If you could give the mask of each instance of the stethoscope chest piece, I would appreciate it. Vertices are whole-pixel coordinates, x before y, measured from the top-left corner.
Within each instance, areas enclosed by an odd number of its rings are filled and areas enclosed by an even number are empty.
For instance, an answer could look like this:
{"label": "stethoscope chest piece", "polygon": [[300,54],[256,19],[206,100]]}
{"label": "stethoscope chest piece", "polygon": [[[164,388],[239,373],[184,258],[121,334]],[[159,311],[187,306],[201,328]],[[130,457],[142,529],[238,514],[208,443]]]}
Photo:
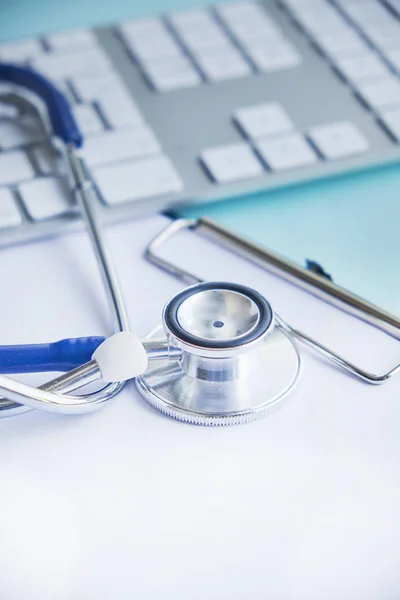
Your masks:
{"label": "stethoscope chest piece", "polygon": [[163,313],[163,329],[159,328],[150,335],[149,339],[159,340],[163,336],[171,351],[170,358],[158,361],[151,361],[145,373],[136,379],[139,391],[151,405],[165,414],[186,422],[205,425],[231,425],[249,422],[263,417],[286,396],[296,383],[300,369],[300,356],[292,340],[276,323],[271,306],[261,294],[248,287],[229,283],[212,282],[197,284],[177,294],[166,306]]}

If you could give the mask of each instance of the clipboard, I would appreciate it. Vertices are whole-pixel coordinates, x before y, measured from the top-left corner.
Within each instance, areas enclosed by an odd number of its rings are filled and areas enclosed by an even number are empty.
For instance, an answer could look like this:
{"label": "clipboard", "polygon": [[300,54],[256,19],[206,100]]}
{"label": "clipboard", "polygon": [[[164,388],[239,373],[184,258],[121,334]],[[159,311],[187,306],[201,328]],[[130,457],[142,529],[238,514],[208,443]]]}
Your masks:
{"label": "clipboard", "polygon": [[299,186],[292,186],[272,192],[179,210],[173,215],[198,220],[202,230],[233,250],[301,286],[310,292],[400,339],[400,167],[396,165],[312,182]]}

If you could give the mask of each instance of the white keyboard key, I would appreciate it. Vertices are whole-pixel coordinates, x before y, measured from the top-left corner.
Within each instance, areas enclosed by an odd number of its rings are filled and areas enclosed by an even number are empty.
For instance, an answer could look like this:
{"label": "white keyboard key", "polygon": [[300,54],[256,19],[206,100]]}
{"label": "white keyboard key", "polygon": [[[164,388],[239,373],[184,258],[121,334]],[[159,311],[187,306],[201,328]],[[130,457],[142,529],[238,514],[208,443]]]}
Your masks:
{"label": "white keyboard key", "polygon": [[0,153],[0,185],[12,185],[35,177],[35,173],[25,153],[21,151],[11,151],[9,152],[4,152]]}
{"label": "white keyboard key", "polygon": [[107,131],[101,134],[92,136],[87,139],[83,150],[83,154],[89,166],[90,167],[136,158],[158,154],[161,150],[159,142],[150,128],[145,125],[139,125],[130,129]]}
{"label": "white keyboard key", "polygon": [[341,59],[336,64],[343,76],[351,82],[356,83],[379,79],[389,74],[388,68],[378,56],[372,52],[369,52],[363,55]]}
{"label": "white keyboard key", "polygon": [[297,67],[302,61],[302,57],[292,44],[283,40],[272,40],[268,39],[264,41],[259,40],[252,43],[247,44],[244,48],[247,54],[258,70],[265,72],[270,72]]}
{"label": "white keyboard key", "polygon": [[23,118],[23,119],[0,121],[0,148],[7,150],[21,147],[40,140],[44,138],[45,133],[37,118]]}
{"label": "white keyboard key", "polygon": [[241,108],[235,111],[234,118],[246,135],[251,138],[256,139],[287,132],[293,130],[294,126],[290,118],[282,106],[277,103],[267,103],[264,104]]}
{"label": "white keyboard key", "polygon": [[398,49],[390,50],[386,52],[385,57],[386,59],[394,70],[399,74],[400,74],[400,48]]}
{"label": "white keyboard key", "polygon": [[331,33],[327,33],[319,35],[315,34],[315,40],[322,51],[334,60],[341,58],[365,54],[369,49],[367,43],[351,29],[344,29],[346,28]]}
{"label": "white keyboard key", "polygon": [[369,148],[369,144],[365,137],[354,123],[347,121],[324,124],[323,125],[312,128],[309,134],[310,138],[321,153],[327,159],[334,159],[345,158],[354,155],[366,152]]}
{"label": "white keyboard key", "polygon": [[126,90],[118,87],[110,89],[106,92],[102,92],[98,97],[97,104],[102,114],[109,126],[116,129],[139,124],[144,122],[144,118],[139,108]]}
{"label": "white keyboard key", "polygon": [[344,19],[332,8],[327,5],[315,11],[314,7],[310,7],[310,11],[299,13],[295,10],[295,17],[302,27],[313,33],[326,33],[341,29],[346,26]]}
{"label": "white keyboard key", "polygon": [[89,135],[93,134],[98,133],[104,130],[103,124],[99,116],[94,107],[90,104],[82,104],[80,105],[76,105],[73,110],[76,119],[83,135]]}
{"label": "white keyboard key", "polygon": [[112,67],[110,61],[101,48],[93,48],[72,52],[63,52],[51,53],[38,57],[32,61],[32,66],[41,73],[50,78],[58,80],[73,77],[82,74],[92,75],[98,73],[108,72]]}
{"label": "white keyboard key", "polygon": [[126,45],[136,58],[145,63],[169,56],[180,56],[183,52],[170,33],[162,22],[157,20],[150,20],[148,26],[142,26],[142,28],[138,28],[127,25],[122,27],[123,37]]}
{"label": "white keyboard key", "polygon": [[0,60],[7,62],[25,62],[32,59],[33,57],[38,56],[44,53],[43,48],[38,40],[34,39],[26,39],[24,40],[14,41],[0,44]]}
{"label": "white keyboard key", "polygon": [[374,26],[368,29],[366,33],[369,39],[372,43],[380,52],[384,54],[391,49],[400,49],[400,24],[392,22],[387,26],[378,27]]}
{"label": "white keyboard key", "polygon": [[371,25],[377,26],[390,24],[392,17],[385,7],[379,2],[375,0],[367,0],[362,2],[355,2],[345,7],[343,7],[347,15],[362,29]]}
{"label": "white keyboard key", "polygon": [[0,229],[21,225],[22,221],[22,216],[11,191],[6,188],[0,188]]}
{"label": "white keyboard key", "polygon": [[126,91],[121,79],[114,73],[107,73],[98,75],[74,77],[71,82],[74,90],[80,101],[89,103],[97,100],[101,97],[103,93],[107,94],[117,89],[118,93],[121,91]]}
{"label": "white keyboard key", "polygon": [[359,86],[357,91],[369,106],[374,109],[379,110],[393,106],[400,105],[400,81],[394,76],[390,75],[384,79]]}
{"label": "white keyboard key", "polygon": [[170,159],[164,156],[137,161],[127,161],[121,164],[103,167],[94,170],[94,178],[98,188],[104,200],[107,204],[113,205],[125,202],[176,193],[183,189],[183,184]]}
{"label": "white keyboard key", "polygon": [[67,184],[65,180],[54,177],[47,177],[43,178],[38,178],[34,180],[20,185],[18,190],[22,200],[29,215],[33,220],[43,220],[60,216],[70,211],[72,206],[72,198]]}
{"label": "white keyboard key", "polygon": [[388,4],[396,15],[399,17],[400,17],[400,0],[386,0],[386,4]]}
{"label": "white keyboard key", "polygon": [[257,143],[257,148],[262,157],[270,168],[275,171],[291,169],[308,166],[317,162],[318,158],[316,154],[301,134],[297,133],[293,133],[283,136],[276,137],[266,140],[262,140]]}
{"label": "white keyboard key", "polygon": [[75,50],[79,48],[88,48],[97,46],[97,39],[93,31],[86,29],[74,30],[64,31],[47,35],[45,38],[45,42],[52,51],[65,50],[71,49]]}
{"label": "white keyboard key", "polygon": [[229,145],[210,148],[202,152],[200,158],[213,179],[218,183],[227,183],[259,176],[263,173],[263,167],[249,146],[243,142]]}
{"label": "white keyboard key", "polygon": [[179,56],[164,59],[156,63],[152,63],[147,65],[144,71],[147,77],[156,90],[160,92],[164,92],[177,90],[189,87],[195,87],[201,83],[201,79],[199,74],[184,56]]}
{"label": "white keyboard key", "polygon": [[48,144],[42,144],[32,148],[31,152],[32,158],[37,168],[42,175],[47,175],[56,173],[59,174],[67,173],[66,162],[61,152],[60,152]]}
{"label": "white keyboard key", "polygon": [[185,46],[193,51],[200,51],[204,49],[229,45],[229,39],[227,35],[206,10],[191,10],[177,13],[172,13],[168,18],[174,29]]}
{"label": "white keyboard key", "polygon": [[384,125],[385,127],[397,142],[400,143],[400,107],[399,109],[383,111],[380,115],[380,120]]}
{"label": "white keyboard key", "polygon": [[218,49],[213,53],[204,53],[196,56],[196,60],[207,80],[214,82],[222,81],[230,79],[246,77],[253,72],[249,64],[234,47],[223,49]]}
{"label": "white keyboard key", "polygon": [[242,42],[250,41],[259,38],[276,37],[281,35],[281,29],[268,16],[263,8],[260,4],[252,2],[235,2],[233,3],[221,4],[216,7],[217,12],[227,28]]}

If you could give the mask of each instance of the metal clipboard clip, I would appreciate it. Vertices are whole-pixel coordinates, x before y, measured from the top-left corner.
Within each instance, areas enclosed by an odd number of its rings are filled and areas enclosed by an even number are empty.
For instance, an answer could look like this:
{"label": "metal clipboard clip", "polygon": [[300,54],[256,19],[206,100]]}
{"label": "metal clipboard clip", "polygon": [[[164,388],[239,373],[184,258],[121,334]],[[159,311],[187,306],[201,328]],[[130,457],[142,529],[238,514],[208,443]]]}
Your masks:
{"label": "metal clipboard clip", "polygon": [[[183,230],[195,230],[205,237],[270,272],[301,288],[315,296],[377,328],[388,335],[400,340],[400,319],[386,312],[336,284],[323,274],[302,267],[261,246],[247,240],[223,227],[211,220],[204,217],[198,220],[190,219],[177,219],[170,224],[149,243],[145,251],[145,257],[148,261],[169,274],[188,284],[201,283],[205,280],[163,258],[159,253],[160,248],[170,239]],[[400,372],[400,363],[385,373],[377,375],[360,368],[309,336],[293,327],[280,318],[280,326],[289,334],[321,356],[340,367],[359,379],[371,384],[381,384]]]}

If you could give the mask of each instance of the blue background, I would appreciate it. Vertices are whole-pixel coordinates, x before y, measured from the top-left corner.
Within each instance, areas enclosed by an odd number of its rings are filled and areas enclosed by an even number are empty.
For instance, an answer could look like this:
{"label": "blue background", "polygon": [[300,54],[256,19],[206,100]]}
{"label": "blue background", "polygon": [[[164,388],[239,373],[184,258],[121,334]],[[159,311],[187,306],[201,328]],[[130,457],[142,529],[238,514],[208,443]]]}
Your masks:
{"label": "blue background", "polygon": [[[306,257],[318,261],[334,278],[336,282],[400,316],[400,166],[393,166],[278,190],[186,210],[184,214],[194,216],[205,214],[243,235],[303,264]],[[105,2],[71,0],[62,2],[55,0],[0,0],[0,39],[4,40],[40,34],[53,30],[108,23],[131,17],[187,7],[201,3],[194,0],[152,0],[137,2],[130,0],[112,0]]]}

